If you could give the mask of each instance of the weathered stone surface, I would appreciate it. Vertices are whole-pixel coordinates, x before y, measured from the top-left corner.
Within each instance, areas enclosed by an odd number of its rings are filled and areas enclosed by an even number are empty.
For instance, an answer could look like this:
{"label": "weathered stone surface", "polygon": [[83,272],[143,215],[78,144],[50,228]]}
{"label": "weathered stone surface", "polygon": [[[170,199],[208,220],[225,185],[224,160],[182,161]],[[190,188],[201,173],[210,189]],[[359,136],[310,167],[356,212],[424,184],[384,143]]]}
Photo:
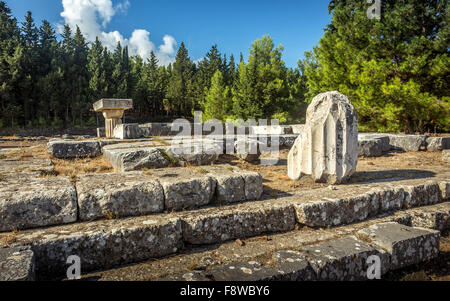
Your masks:
{"label": "weathered stone surface", "polygon": [[442,194],[438,183],[433,182],[429,181],[422,185],[406,186],[405,189],[406,194],[404,204],[404,208],[411,208],[419,206],[432,205],[437,203],[442,200]]}
{"label": "weathered stone surface", "polygon": [[211,279],[207,278],[207,277],[205,272],[195,271],[191,271],[193,272],[188,272],[179,274],[168,278],[159,279],[155,281],[166,281],[185,282],[190,282],[207,281],[211,281]]}
{"label": "weathered stone surface", "polygon": [[182,247],[181,223],[179,219],[164,215],[113,220],[108,220],[75,224],[67,226],[21,232],[16,235],[14,246],[25,245],[30,245],[35,255],[36,261],[36,275],[43,279],[53,279],[60,276],[65,276],[68,265],[66,263],[68,257],[75,254],[81,258],[81,265],[83,273],[95,270],[104,269],[164,256],[175,253]]}
{"label": "weathered stone surface", "polygon": [[108,174],[86,175],[80,176],[76,184],[78,197],[79,213],[81,221],[88,221],[103,218],[137,216],[161,212],[164,210],[164,195],[163,188],[157,181],[153,180],[141,172],[129,172],[118,174],[112,173]]}
{"label": "weathered stone surface", "polygon": [[241,170],[241,169],[227,165],[220,165],[216,166],[210,166],[203,168],[217,180],[216,197],[217,201],[221,203],[230,203],[248,200],[259,200],[263,192],[262,177],[259,173]]}
{"label": "weathered stone surface", "polygon": [[242,159],[248,162],[255,163],[259,161],[259,158],[261,154],[261,150],[259,144],[261,143],[256,140],[250,139],[238,139],[235,143],[235,151],[238,156]]}
{"label": "weathered stone surface", "polygon": [[24,229],[62,224],[75,222],[77,218],[77,198],[75,189],[73,185],[67,178],[61,177],[38,178],[38,174],[28,173],[23,173],[19,174],[8,174],[2,175],[2,181],[0,181],[0,231],[10,231],[14,229]]}
{"label": "weathered stone surface", "polygon": [[442,231],[450,229],[450,203],[446,202],[438,205],[422,207],[414,210],[408,213],[410,220],[410,226],[414,227],[418,227],[425,228]]}
{"label": "weathered stone surface", "polygon": [[352,222],[365,220],[369,215],[372,204],[371,205],[373,195],[368,193],[349,198],[335,199],[324,199],[320,201],[315,201],[297,204],[294,205],[296,212],[297,221],[302,224],[312,227],[321,227],[334,226],[352,223]]}
{"label": "weathered stone surface", "polygon": [[386,250],[391,255],[391,265],[392,269],[396,269],[419,263],[436,257],[439,253],[439,247],[440,235],[439,231],[428,230],[421,228],[414,228],[396,223],[383,223],[374,225],[362,230],[358,231],[358,235],[363,238],[370,241]]}
{"label": "weathered stone surface", "polygon": [[103,126],[103,128],[97,128],[97,137],[100,138],[105,137],[106,135],[106,130]]}
{"label": "weathered stone surface", "polygon": [[13,248],[0,248],[0,281],[35,281],[35,261],[34,254],[29,247],[15,247]]}
{"label": "weathered stone surface", "polygon": [[173,146],[164,148],[168,155],[178,161],[185,162],[189,163],[189,164],[198,166],[214,164],[217,160],[220,154],[222,154],[222,149],[217,145],[208,143],[197,144],[193,143],[189,146]]}
{"label": "weathered stone surface", "polygon": [[[147,124],[138,125],[142,128],[141,129],[143,132],[144,136],[150,137],[155,136],[163,136],[174,135],[177,133],[174,131],[172,131],[172,124],[162,123],[149,123]],[[188,134],[191,135],[191,133]]]}
{"label": "weathered stone surface", "polygon": [[383,151],[382,142],[380,139],[367,139],[363,140],[359,140],[358,143],[358,156],[363,157],[361,156],[368,157],[379,157],[383,155]]}
{"label": "weathered stone surface", "polygon": [[104,157],[109,160],[114,169],[120,172],[133,171],[140,170],[144,168],[161,168],[169,166],[170,162],[165,154],[159,149],[154,147],[142,148],[126,148],[122,149],[110,148],[116,146],[114,145],[110,146],[103,147]]}
{"label": "weathered stone surface", "polygon": [[63,159],[84,158],[92,157],[96,157],[101,155],[101,151],[100,144],[96,141],[72,141],[60,140],[58,141],[52,141],[47,144],[47,149],[48,153],[57,158]]}
{"label": "weathered stone surface", "polygon": [[264,267],[263,265],[257,262],[240,262],[236,263],[232,263],[221,266],[215,267],[205,272],[216,281],[270,281],[279,280],[281,276],[281,272],[268,268]]}
{"label": "weathered stone surface", "polygon": [[307,111],[306,124],[304,130],[295,143],[288,156],[288,175],[293,180],[297,180],[304,175],[310,175],[315,181],[322,182],[327,182],[334,184],[345,182],[356,170],[358,155],[358,125],[356,112],[347,97],[337,92],[328,92],[320,94],[314,98]]}
{"label": "weathered stone surface", "polygon": [[138,124],[118,124],[114,129],[114,138],[123,140],[124,139],[136,139],[140,138],[144,136],[144,132],[143,131],[139,126]]}
{"label": "weathered stone surface", "polygon": [[423,135],[389,135],[390,139],[390,144],[392,148],[396,150],[409,151],[417,151],[421,150],[422,147],[426,147],[426,141],[428,137],[429,136]]}
{"label": "weathered stone surface", "polygon": [[236,208],[215,208],[198,210],[194,212],[184,214],[180,217],[183,221],[183,236],[185,241],[191,244],[209,244],[227,241],[233,239],[250,237],[266,233],[288,231],[294,229],[295,225],[295,213],[293,208],[288,204],[259,204],[255,203],[247,206],[241,205]]}
{"label": "weathered stone surface", "polygon": [[211,202],[214,196],[216,188],[216,181],[212,176],[200,172],[200,169],[176,168],[166,168],[168,169],[153,170],[146,173],[150,175],[161,183],[164,191],[164,195],[165,209],[170,211],[173,210],[177,210],[190,209],[207,205]]}
{"label": "weathered stone surface", "polygon": [[450,150],[443,150],[442,153],[442,161],[449,163],[450,163]]}
{"label": "weathered stone surface", "polygon": [[360,133],[358,137],[359,140],[372,140],[374,139],[379,141],[383,154],[391,150],[390,139],[389,135],[385,134],[375,133]]}
{"label": "weathered stone surface", "polygon": [[301,253],[290,250],[284,251],[279,251],[275,253],[273,257],[276,263],[276,267],[282,274],[282,280],[293,281],[311,281],[316,279],[315,273],[305,256],[304,257]]}
{"label": "weathered stone surface", "polygon": [[52,161],[49,159],[44,159],[36,158],[30,157],[32,158],[23,158],[19,160],[12,160],[6,159],[0,160],[1,164],[0,165],[0,172],[8,172],[6,173],[14,172],[18,172],[35,173],[39,174],[46,175],[54,174],[54,167]]}
{"label": "weathered stone surface", "polygon": [[390,259],[388,254],[384,251],[358,239],[354,235],[345,237],[301,248],[300,252],[304,253],[316,274],[317,280],[339,281],[368,280],[367,274],[368,268],[367,259],[373,255],[379,256],[381,263],[381,274],[385,274],[390,269]]}
{"label": "weathered stone surface", "polygon": [[428,151],[439,151],[446,150],[450,149],[450,137],[431,137],[426,140],[427,148]]}

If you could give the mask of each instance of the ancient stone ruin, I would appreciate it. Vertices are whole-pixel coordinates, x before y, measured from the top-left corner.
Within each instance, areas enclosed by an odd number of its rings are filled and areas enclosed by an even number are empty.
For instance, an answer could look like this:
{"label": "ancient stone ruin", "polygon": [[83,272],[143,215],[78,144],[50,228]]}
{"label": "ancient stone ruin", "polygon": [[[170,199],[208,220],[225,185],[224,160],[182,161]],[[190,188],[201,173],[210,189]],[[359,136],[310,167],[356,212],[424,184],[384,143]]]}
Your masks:
{"label": "ancient stone ruin", "polygon": [[118,125],[122,124],[122,118],[125,111],[133,108],[133,101],[130,99],[101,99],[93,105],[95,112],[101,112],[105,119],[105,132],[106,138],[113,138],[115,129]]}
{"label": "ancient stone ruin", "polygon": [[298,180],[304,175],[312,176],[315,181],[336,184],[344,182],[352,176],[356,170],[358,158],[358,126],[356,112],[346,97],[338,92],[329,92],[318,95],[314,98],[307,110],[306,123],[301,135],[297,139],[289,154],[288,161],[288,171],[289,177],[293,180]]}
{"label": "ancient stone ruin", "polygon": [[[450,136],[358,133],[356,112],[346,97],[338,92],[328,92],[316,96],[308,109],[306,125],[248,126],[242,131],[212,135],[206,130],[195,136],[190,130],[180,137],[178,127],[171,123],[123,124],[121,119],[125,110],[132,108],[132,100],[103,99],[93,105],[95,110],[104,113],[106,126],[102,137],[82,136],[0,138],[0,280],[66,280],[69,257],[76,256],[80,259],[82,278],[107,280],[184,281],[236,281],[368,280],[368,257],[379,257],[381,277],[426,261],[438,260],[441,238],[450,228]],[[275,147],[279,156],[276,165],[263,165]]]}

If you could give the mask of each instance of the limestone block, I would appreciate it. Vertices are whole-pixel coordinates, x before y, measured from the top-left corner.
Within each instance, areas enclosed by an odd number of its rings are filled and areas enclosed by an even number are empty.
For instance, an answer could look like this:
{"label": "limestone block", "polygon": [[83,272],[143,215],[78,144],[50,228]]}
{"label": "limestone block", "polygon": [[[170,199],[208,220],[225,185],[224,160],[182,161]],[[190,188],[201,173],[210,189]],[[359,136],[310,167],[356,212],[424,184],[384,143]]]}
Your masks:
{"label": "limestone block", "polygon": [[406,151],[417,151],[421,150],[421,148],[426,146],[426,141],[428,137],[429,136],[423,135],[389,135],[390,139],[390,143],[393,149],[397,150]]}
{"label": "limestone block", "polygon": [[306,257],[300,253],[290,250],[284,251],[279,251],[275,253],[273,257],[276,263],[276,269],[283,273],[282,279],[286,281],[308,281],[315,280],[316,276],[314,271],[310,265]]}
{"label": "limestone block", "polygon": [[156,181],[150,178],[141,172],[129,172],[118,174],[112,173],[108,174],[86,175],[79,176],[79,179],[76,184],[78,197],[79,211],[79,216],[82,221],[88,221],[101,218],[114,217],[122,217],[146,215],[153,213],[158,213],[164,211],[164,194],[162,186]]}
{"label": "limestone block", "polygon": [[359,140],[358,143],[358,156],[363,157],[361,156],[368,157],[379,157],[383,155],[383,151],[382,142],[380,139],[367,139],[363,140]]}
{"label": "limestone block", "polygon": [[64,159],[82,158],[95,157],[100,156],[102,152],[98,141],[75,141],[57,140],[47,143],[47,149],[48,153],[57,158]]}
{"label": "limestone block", "polygon": [[33,251],[28,247],[13,247],[9,248],[0,248],[0,281],[35,281],[35,260]]}
{"label": "limestone block", "polygon": [[381,274],[385,274],[390,268],[390,259],[388,253],[367,243],[357,239],[354,235],[304,247],[300,251],[306,255],[317,276],[317,280],[340,281],[368,280],[367,273],[368,268],[367,259],[373,255],[379,256],[381,263]]}
{"label": "limestone block", "polygon": [[432,259],[438,256],[439,252],[440,232],[421,228],[414,228],[396,223],[383,223],[381,224],[376,224],[365,229],[358,231],[358,235],[368,240],[386,250],[391,255],[391,269],[398,269]]}
{"label": "limestone block", "polygon": [[337,92],[328,92],[320,94],[314,98],[307,111],[306,122],[305,129],[295,143],[289,154],[288,161],[288,175],[293,180],[297,180],[304,175],[310,175],[316,182],[328,182],[332,184],[344,183],[356,170],[358,155],[358,125],[356,112],[347,97]]}
{"label": "limestone block", "polygon": [[2,175],[2,181],[0,181],[0,232],[5,231],[11,231],[14,229],[24,229],[69,223],[77,221],[77,199],[75,187],[67,178],[61,177],[57,177],[39,178],[37,173],[21,173],[19,174],[8,174]]}
{"label": "limestone block", "polygon": [[118,124],[114,129],[114,138],[123,140],[126,139],[135,139],[142,138],[144,135],[143,131],[139,126],[138,124]]}
{"label": "limestone block", "polygon": [[426,140],[427,148],[428,151],[439,151],[446,150],[450,149],[450,137],[431,137]]}

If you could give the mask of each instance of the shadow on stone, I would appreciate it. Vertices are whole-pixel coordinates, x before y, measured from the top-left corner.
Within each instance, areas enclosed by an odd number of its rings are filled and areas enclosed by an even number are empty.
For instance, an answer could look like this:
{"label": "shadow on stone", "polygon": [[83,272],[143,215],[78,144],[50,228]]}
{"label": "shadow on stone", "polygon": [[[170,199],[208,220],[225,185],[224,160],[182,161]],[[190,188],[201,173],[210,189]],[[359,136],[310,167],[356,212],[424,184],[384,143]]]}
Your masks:
{"label": "shadow on stone", "polygon": [[434,177],[436,174],[433,172],[422,170],[414,170],[407,169],[403,170],[391,170],[375,171],[357,172],[350,178],[349,184],[357,184],[378,183],[399,181],[413,179],[418,179]]}

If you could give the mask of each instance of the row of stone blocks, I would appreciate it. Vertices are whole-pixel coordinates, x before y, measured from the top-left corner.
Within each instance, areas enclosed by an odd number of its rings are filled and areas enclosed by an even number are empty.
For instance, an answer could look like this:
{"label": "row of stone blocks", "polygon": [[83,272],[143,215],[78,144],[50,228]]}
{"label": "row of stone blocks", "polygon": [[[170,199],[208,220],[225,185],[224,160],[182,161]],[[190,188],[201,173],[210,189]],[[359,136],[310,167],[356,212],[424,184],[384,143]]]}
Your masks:
{"label": "row of stone blocks", "polygon": [[[115,220],[104,220],[60,226],[51,228],[30,230],[17,233],[0,233],[0,249],[5,241],[10,241],[9,246],[30,246],[36,257],[38,273],[44,277],[51,277],[57,275],[64,275],[67,258],[72,255],[80,256],[84,272],[99,269],[107,269],[113,267],[177,253],[185,244],[192,245],[199,245],[220,243],[239,238],[246,238],[271,233],[293,231],[298,222],[296,218],[295,206],[287,200],[265,202],[253,202],[218,208],[208,208],[187,212],[138,217]],[[398,219],[405,223],[416,226],[425,226],[435,229],[444,230],[450,228],[450,202],[429,206],[435,208],[428,212],[417,214],[413,212],[402,216]]]}
{"label": "row of stone blocks", "polygon": [[[250,281],[283,280],[295,281],[310,280],[367,280],[372,273],[368,273],[369,267],[376,262],[367,260],[372,256],[378,256],[380,267],[380,276],[388,272],[435,258],[439,253],[440,232],[423,228],[414,228],[392,222],[373,225],[363,229],[354,234],[300,247],[295,250],[290,249],[278,251],[273,254],[273,268],[266,267],[257,262],[242,262],[225,264],[199,271],[185,273],[159,280],[168,281]],[[0,280],[35,280],[35,271],[39,279],[53,279],[64,276],[66,257],[72,253],[81,257],[82,272],[86,273],[95,269],[106,269],[114,265],[120,265],[174,253],[183,245],[176,243],[182,239],[181,235],[173,231],[168,227],[163,227],[152,235],[146,235],[141,232],[127,238],[116,235],[106,240],[92,234],[81,243],[75,243],[79,234],[76,233],[64,240],[64,244],[55,242],[54,238],[48,237],[45,241],[28,246],[19,246],[0,249]],[[174,227],[182,227],[173,221],[169,221]],[[123,234],[127,230],[116,231]],[[152,222],[146,222],[150,226]]]}
{"label": "row of stone blocks", "polygon": [[318,280],[337,281],[347,281],[375,279],[376,271],[369,268],[376,262],[371,260],[372,255],[377,257],[380,265],[380,277],[390,271],[395,270],[432,259],[438,256],[439,252],[440,232],[423,228],[414,228],[396,223],[382,223],[373,225],[359,231],[354,235],[345,236],[340,238],[305,246],[296,250],[285,250],[274,252],[272,260],[274,267],[267,267],[257,262],[237,262],[213,267],[206,270],[183,273],[169,278],[159,279],[159,281],[278,281],[314,281]]}
{"label": "row of stone blocks", "polygon": [[[243,201],[259,200],[263,192],[262,176],[255,172],[245,171],[229,165],[218,165],[201,168],[174,168],[156,169],[143,172],[137,172],[83,175],[79,177],[74,185],[65,177],[41,178],[32,173],[16,174],[7,174],[1,182],[0,189],[0,232],[16,229],[25,229],[69,223],[80,221],[89,221],[98,219],[148,215],[168,211],[177,211],[196,208],[213,204],[226,204]],[[22,187],[24,183],[28,183],[26,187]]]}

